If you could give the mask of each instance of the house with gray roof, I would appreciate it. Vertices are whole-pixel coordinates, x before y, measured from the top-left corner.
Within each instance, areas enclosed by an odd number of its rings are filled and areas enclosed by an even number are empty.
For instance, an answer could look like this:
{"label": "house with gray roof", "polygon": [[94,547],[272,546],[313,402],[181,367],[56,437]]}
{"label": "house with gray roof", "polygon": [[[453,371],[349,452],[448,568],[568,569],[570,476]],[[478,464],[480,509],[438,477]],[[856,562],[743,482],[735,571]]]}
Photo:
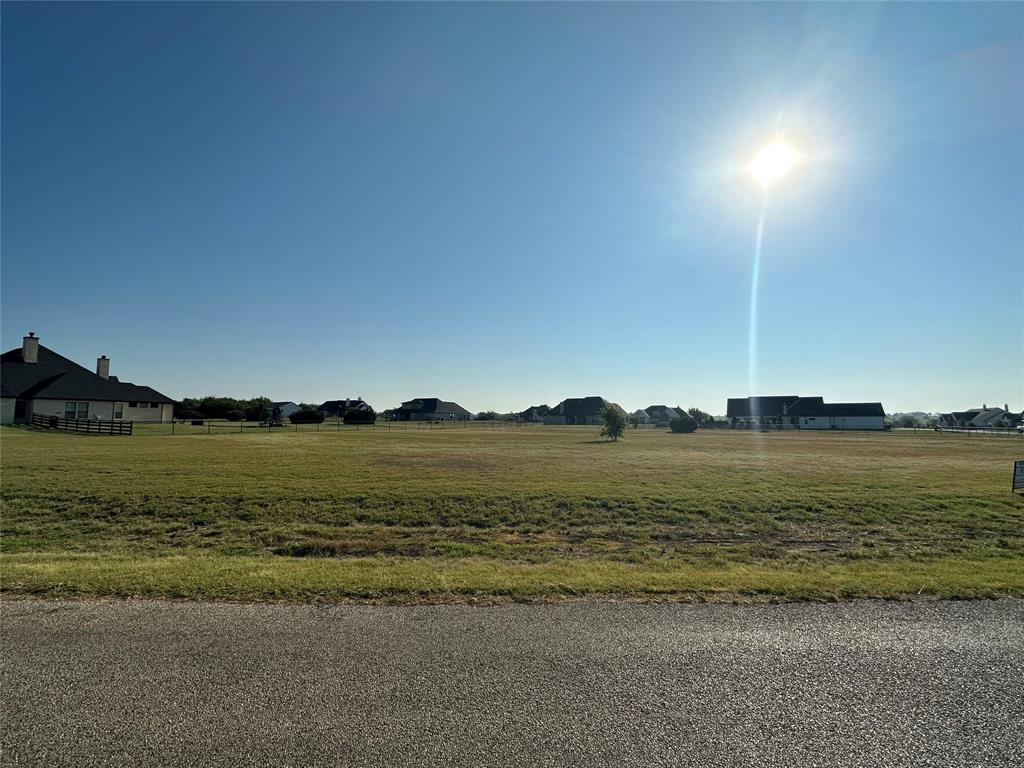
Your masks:
{"label": "house with gray roof", "polygon": [[822,397],[805,397],[785,407],[785,427],[801,429],[851,429],[862,430],[867,429],[885,430],[885,410],[880,402],[835,403],[825,403]]}
{"label": "house with gray roof", "polygon": [[517,414],[517,421],[536,423],[543,423],[544,417],[552,410],[549,406],[545,404],[532,406]]}
{"label": "house with gray roof", "polygon": [[797,395],[785,396],[761,396],[741,398],[728,398],[727,403],[727,411],[726,415],[732,427],[737,428],[757,426],[782,426],[784,414],[787,407],[800,399]]}
{"label": "house with gray roof", "polygon": [[1020,423],[1024,417],[1024,413],[1016,414],[1010,411],[1008,405],[1001,408],[984,405],[979,408],[972,408],[961,412],[941,413],[938,422],[940,427],[955,428],[978,428],[1013,427]]}
{"label": "house with gray roof", "polygon": [[845,403],[825,403],[822,397],[770,396],[766,397],[731,398],[727,402],[727,416],[732,428],[766,427],[784,429],[851,429],[862,430],[885,429],[885,413],[881,403],[875,402]]}
{"label": "house with gray roof", "polygon": [[647,415],[647,422],[658,426],[668,426],[672,419],[679,418],[682,414],[681,409],[669,407],[664,405],[652,405],[643,410]]}
{"label": "house with gray roof", "polygon": [[33,332],[23,338],[23,346],[0,354],[1,408],[0,423],[30,422],[33,414],[83,419],[122,420],[144,422],[170,422],[173,417],[174,400],[149,387],[120,381],[117,376],[110,375],[110,359],[104,355],[97,359],[96,371],[91,371],[40,344]]}
{"label": "house with gray roof", "polygon": [[630,422],[636,424],[648,424],[650,421],[650,417],[646,411],[642,409],[638,409],[629,415]]}
{"label": "house with gray roof", "polygon": [[360,397],[337,400],[324,401],[316,410],[321,413],[327,418],[344,418],[351,410],[357,413],[353,415],[364,415],[368,418],[374,412],[371,406]]}
{"label": "house with gray roof", "polygon": [[399,421],[449,421],[468,420],[473,416],[470,412],[456,403],[435,398],[417,398],[402,403],[400,407],[392,412],[391,419]]}
{"label": "house with gray roof", "polygon": [[600,425],[600,411],[609,402],[602,397],[598,396],[590,396],[581,398],[569,398],[563,401],[549,411],[543,418],[545,424],[554,425]]}

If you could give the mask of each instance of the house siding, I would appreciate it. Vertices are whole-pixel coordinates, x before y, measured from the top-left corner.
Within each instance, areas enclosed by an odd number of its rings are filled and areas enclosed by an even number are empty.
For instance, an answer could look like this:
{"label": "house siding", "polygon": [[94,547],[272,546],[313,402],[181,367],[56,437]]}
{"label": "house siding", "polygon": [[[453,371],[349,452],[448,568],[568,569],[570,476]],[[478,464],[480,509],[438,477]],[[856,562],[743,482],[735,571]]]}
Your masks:
{"label": "house siding", "polygon": [[556,415],[554,416],[545,416],[543,420],[544,424],[549,425],[582,425],[586,426],[601,425],[601,420],[599,415],[573,416]]}
{"label": "house siding", "polygon": [[16,398],[8,398],[0,398],[0,423],[8,424],[13,423],[15,410]]}
{"label": "house siding", "polygon": [[[881,430],[885,428],[884,417],[880,416],[816,416],[812,417],[799,417],[799,429],[822,429]],[[792,426],[788,422],[785,426]]]}
{"label": "house siding", "polygon": [[[173,404],[163,404],[155,408],[129,408],[126,401],[103,401],[89,400],[89,419],[112,420],[115,402],[124,402],[122,420],[140,422],[168,422],[172,420],[173,414]],[[83,402],[72,398],[60,399],[49,399],[37,398],[29,402],[26,417],[31,420],[32,414],[39,414],[63,417],[65,413],[65,403],[70,401]]]}
{"label": "house siding", "polygon": [[408,412],[408,420],[419,421],[461,420],[468,420],[471,416],[463,414],[456,414],[441,412]]}

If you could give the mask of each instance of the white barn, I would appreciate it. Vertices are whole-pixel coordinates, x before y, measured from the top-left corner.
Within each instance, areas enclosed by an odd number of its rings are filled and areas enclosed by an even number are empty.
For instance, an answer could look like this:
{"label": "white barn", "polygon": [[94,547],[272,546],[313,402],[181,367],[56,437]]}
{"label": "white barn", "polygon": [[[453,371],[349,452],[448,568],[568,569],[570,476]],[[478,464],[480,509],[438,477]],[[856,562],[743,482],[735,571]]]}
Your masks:
{"label": "white barn", "polygon": [[172,420],[175,401],[151,388],[120,381],[109,373],[110,360],[105,355],[98,358],[95,373],[41,345],[34,333],[23,338],[23,346],[0,354],[0,374],[2,407],[0,417],[1,423],[30,422],[34,414],[93,420],[119,420],[143,422],[168,422]]}

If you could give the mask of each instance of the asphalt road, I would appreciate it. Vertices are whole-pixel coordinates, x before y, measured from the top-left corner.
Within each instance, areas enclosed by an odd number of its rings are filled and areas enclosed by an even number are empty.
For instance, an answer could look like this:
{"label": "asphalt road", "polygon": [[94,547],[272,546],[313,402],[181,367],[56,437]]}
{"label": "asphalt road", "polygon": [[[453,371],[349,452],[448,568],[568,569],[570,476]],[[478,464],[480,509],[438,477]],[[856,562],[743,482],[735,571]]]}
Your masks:
{"label": "asphalt road", "polygon": [[612,604],[405,607],[250,605],[147,602],[49,602],[9,600],[2,605],[2,761],[3,765],[376,766],[771,766],[1024,766],[1024,603],[1017,601],[942,603],[867,603],[746,607]]}

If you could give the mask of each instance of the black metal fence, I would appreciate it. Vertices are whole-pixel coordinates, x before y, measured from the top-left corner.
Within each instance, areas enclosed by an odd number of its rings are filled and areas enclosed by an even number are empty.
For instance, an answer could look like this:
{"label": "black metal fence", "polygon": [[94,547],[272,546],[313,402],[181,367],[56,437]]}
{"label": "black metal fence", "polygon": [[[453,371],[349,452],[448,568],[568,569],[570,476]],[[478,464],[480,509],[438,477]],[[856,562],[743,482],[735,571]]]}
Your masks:
{"label": "black metal fence", "polygon": [[466,430],[473,431],[523,428],[543,426],[539,424],[501,420],[394,421],[378,421],[371,423],[358,423],[346,424],[339,420],[326,420],[321,423],[292,423],[287,420],[279,423],[250,421],[229,421],[221,419],[175,420],[168,422],[138,422],[135,426],[135,435],[187,435],[210,434],[267,434],[297,432],[345,432],[366,430],[387,431],[430,430]]}
{"label": "black metal fence", "polygon": [[1016,427],[933,427],[929,428],[925,427],[896,427],[895,429],[899,431],[907,431],[922,432],[929,431],[945,433],[956,434],[1020,437],[1024,436],[1024,430],[1021,430]]}
{"label": "black metal fence", "polygon": [[43,414],[32,414],[32,423],[34,427],[90,434],[107,435],[133,435],[133,421],[109,420],[71,419]]}

